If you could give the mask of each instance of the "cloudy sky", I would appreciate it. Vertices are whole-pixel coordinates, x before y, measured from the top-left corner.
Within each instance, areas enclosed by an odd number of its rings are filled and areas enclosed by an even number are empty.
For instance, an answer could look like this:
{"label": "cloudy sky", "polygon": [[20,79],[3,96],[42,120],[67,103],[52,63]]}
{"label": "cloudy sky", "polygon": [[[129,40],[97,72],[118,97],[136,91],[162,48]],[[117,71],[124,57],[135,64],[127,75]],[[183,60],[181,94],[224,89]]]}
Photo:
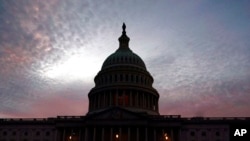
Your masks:
{"label": "cloudy sky", "polygon": [[86,0],[0,0],[0,118],[20,117],[54,117],[58,115],[85,115],[88,108],[88,101],[87,94],[94,85],[93,79],[100,69],[104,60],[118,48],[118,39],[122,31],[121,26],[124,21],[127,26],[127,34],[130,38],[130,48],[144,60],[148,70],[155,79],[153,86],[157,89],[160,95],[159,105],[161,114],[176,114],[184,116],[250,116],[250,1],[246,0],[157,0],[100,0],[96,1]]}

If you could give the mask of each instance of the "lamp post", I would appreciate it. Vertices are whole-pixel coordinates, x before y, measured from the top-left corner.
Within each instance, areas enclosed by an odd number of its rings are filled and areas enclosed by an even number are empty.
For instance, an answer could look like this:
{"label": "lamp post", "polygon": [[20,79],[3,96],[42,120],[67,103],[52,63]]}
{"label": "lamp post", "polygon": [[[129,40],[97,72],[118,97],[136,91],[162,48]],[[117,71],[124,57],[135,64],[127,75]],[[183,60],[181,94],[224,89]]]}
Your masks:
{"label": "lamp post", "polygon": [[168,137],[167,133],[164,133],[164,139],[167,141],[169,141],[169,137]]}
{"label": "lamp post", "polygon": [[118,141],[119,137],[119,134],[116,134],[115,137],[116,139],[114,140]]}

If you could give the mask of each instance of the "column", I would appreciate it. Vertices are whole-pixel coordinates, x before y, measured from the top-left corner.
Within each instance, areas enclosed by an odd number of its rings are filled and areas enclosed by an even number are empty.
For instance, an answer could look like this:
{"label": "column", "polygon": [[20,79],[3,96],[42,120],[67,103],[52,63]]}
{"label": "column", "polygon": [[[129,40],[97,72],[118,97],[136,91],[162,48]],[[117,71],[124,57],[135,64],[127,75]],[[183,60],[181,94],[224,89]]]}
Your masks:
{"label": "column", "polygon": [[112,91],[110,91],[109,96],[110,102],[109,100],[110,103],[110,107],[112,104]]}
{"label": "column", "polygon": [[146,107],[148,110],[149,101],[148,97],[148,93],[146,93]]}
{"label": "column", "polygon": [[119,94],[118,93],[118,89],[116,89],[115,97],[116,101],[114,102],[116,102],[115,104],[117,107],[118,103],[118,98]]}
{"label": "column", "polygon": [[145,104],[144,95],[144,91],[142,94],[142,107],[145,108]]}
{"label": "column", "polygon": [[93,99],[94,103],[92,104],[94,104],[93,109],[96,109],[96,101],[97,103],[96,99],[96,95],[93,96],[94,101]]}
{"label": "column", "polygon": [[145,141],[148,141],[148,135],[147,131],[148,131],[146,127],[145,130]]}
{"label": "column", "polygon": [[138,101],[139,103],[138,92],[137,90],[136,92],[135,103],[136,107],[140,107],[137,105],[139,105]]}
{"label": "column", "polygon": [[99,99],[100,99],[99,95],[100,96],[98,92],[96,95],[97,108],[96,106],[96,109],[98,109],[100,105]]}
{"label": "column", "polygon": [[100,108],[101,106],[101,96],[99,92],[97,95],[98,106],[96,107]]}
{"label": "column", "polygon": [[153,96],[151,96],[151,106],[150,104],[152,110],[153,108]]}
{"label": "column", "polygon": [[65,141],[65,127],[63,130],[63,141]]}
{"label": "column", "polygon": [[156,99],[156,103],[157,111],[159,111],[159,110],[158,107],[159,109],[158,104],[158,99]]}
{"label": "column", "polygon": [[89,100],[89,110],[92,110],[92,97],[90,97]]}
{"label": "column", "polygon": [[85,141],[88,141],[88,128],[86,126],[85,131]]}
{"label": "column", "polygon": [[[182,139],[181,136],[182,138],[182,133],[180,127],[179,129],[178,136],[177,140],[181,140]],[[211,135],[209,139],[210,140],[212,140]],[[211,132],[210,131],[210,133],[211,133]]]}
{"label": "column", "polygon": [[137,141],[139,141],[139,128],[136,128],[136,133]]}
{"label": "column", "polygon": [[173,129],[171,129],[171,141],[174,141],[174,138]]}
{"label": "column", "polygon": [[156,130],[154,128],[154,141],[156,141]]}
{"label": "column", "polygon": [[104,141],[104,128],[102,128],[102,141]]}
{"label": "column", "polygon": [[93,135],[93,141],[96,141],[96,137],[95,139],[96,135],[96,128],[94,128]]}
{"label": "column", "polygon": [[111,128],[110,139],[112,141],[113,141],[113,128]]}
{"label": "column", "polygon": [[130,89],[129,96],[129,106],[132,107],[132,91]]}
{"label": "column", "polygon": [[103,102],[103,107],[106,107],[106,91],[104,91],[103,96],[104,97]]}
{"label": "column", "polygon": [[153,111],[154,110],[155,110],[154,97],[153,95],[152,100]]}
{"label": "column", "polygon": [[56,128],[55,131],[55,139],[53,140],[58,141],[58,134],[57,136],[58,132]]}
{"label": "column", "polygon": [[79,140],[81,141],[81,129],[79,129]]}
{"label": "column", "polygon": [[122,137],[122,128],[119,128],[119,141],[121,141]]}
{"label": "column", "polygon": [[162,135],[160,136],[164,136],[164,129],[162,129]]}
{"label": "column", "polygon": [[130,128],[128,128],[128,141],[130,141]]}
{"label": "column", "polygon": [[122,106],[125,106],[125,90],[123,90],[122,93]]}

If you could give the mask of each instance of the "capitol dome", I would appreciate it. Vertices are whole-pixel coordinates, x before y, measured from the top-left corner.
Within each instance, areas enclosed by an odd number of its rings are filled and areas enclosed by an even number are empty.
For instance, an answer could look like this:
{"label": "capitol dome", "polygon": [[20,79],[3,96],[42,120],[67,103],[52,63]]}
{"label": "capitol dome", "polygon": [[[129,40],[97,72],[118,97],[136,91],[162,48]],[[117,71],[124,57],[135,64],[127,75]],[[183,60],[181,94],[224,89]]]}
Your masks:
{"label": "capitol dome", "polygon": [[124,48],[126,49],[119,48],[116,52],[112,54],[105,60],[103,64],[102,69],[106,69],[112,67],[114,67],[118,65],[128,65],[137,67],[141,69],[146,70],[146,67],[142,59],[136,54],[132,52],[129,48]]}
{"label": "capitol dome", "polygon": [[152,87],[153,82],[153,78],[147,70],[145,64],[142,59],[129,48],[129,38],[126,34],[126,28],[125,24],[122,25],[123,31],[121,37],[117,40],[119,40],[119,48],[105,60],[100,71],[99,71],[94,80],[95,82],[95,87],[91,89],[88,95],[89,99],[89,109],[88,114],[99,112],[113,107],[119,107],[130,111],[154,115],[159,115],[158,106],[159,93]]}

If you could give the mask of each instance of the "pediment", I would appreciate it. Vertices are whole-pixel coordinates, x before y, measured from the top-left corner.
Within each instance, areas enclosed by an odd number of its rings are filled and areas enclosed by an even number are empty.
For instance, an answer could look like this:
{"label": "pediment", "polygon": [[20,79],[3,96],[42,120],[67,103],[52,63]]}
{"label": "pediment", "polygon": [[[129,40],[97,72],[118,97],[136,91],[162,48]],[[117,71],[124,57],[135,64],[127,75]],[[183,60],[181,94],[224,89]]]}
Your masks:
{"label": "pediment", "polygon": [[138,119],[144,119],[144,121],[146,116],[145,114],[133,112],[122,108],[116,107],[112,107],[114,108],[111,108],[95,113],[88,115],[88,118],[93,119],[101,119],[105,120],[120,119],[126,120],[126,119],[130,120],[129,119],[133,120]]}

